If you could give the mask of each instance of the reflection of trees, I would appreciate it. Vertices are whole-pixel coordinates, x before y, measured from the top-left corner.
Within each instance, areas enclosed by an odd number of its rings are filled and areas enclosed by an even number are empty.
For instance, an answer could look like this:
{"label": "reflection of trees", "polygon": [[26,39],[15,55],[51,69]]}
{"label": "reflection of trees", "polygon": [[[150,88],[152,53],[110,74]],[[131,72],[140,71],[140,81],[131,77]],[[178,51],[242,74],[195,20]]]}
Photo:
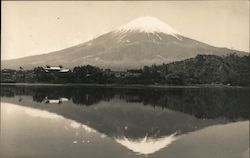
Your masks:
{"label": "reflection of trees", "polygon": [[15,95],[15,89],[13,89],[10,87],[1,86],[1,97],[14,97]]}
{"label": "reflection of trees", "polygon": [[82,87],[56,87],[50,86],[46,87],[40,86],[42,87],[35,87],[15,86],[3,86],[1,96],[6,96],[8,95],[12,97],[15,95],[30,95],[33,97],[33,101],[38,102],[43,102],[46,97],[49,99],[55,99],[62,98],[64,97],[72,100],[72,102],[78,105],[90,105],[95,104],[102,100],[107,101],[114,97],[115,92],[110,92],[113,90],[111,89],[102,88]]}
{"label": "reflection of trees", "polygon": [[216,89],[182,89],[162,90],[158,90],[138,93],[142,99],[145,105],[150,105],[159,106],[194,115],[199,118],[206,118],[227,117],[231,119],[235,119],[240,117],[243,118],[249,118],[249,89]]}
{"label": "reflection of trees", "polygon": [[28,95],[33,96],[33,100],[37,102],[42,102],[45,97],[52,99],[63,97],[71,99],[74,104],[81,105],[92,105],[104,100],[107,101],[115,97],[128,102],[137,102],[142,103],[145,105],[154,106],[158,106],[190,114],[195,116],[198,118],[210,118],[225,117],[234,120],[242,118],[245,119],[249,119],[249,96],[250,92],[249,89],[227,89],[221,88],[187,89],[153,89],[128,89],[122,88],[118,89],[114,88],[88,87],[51,87],[34,87],[1,86],[1,96]]}
{"label": "reflection of trees", "polygon": [[98,103],[98,102],[103,100],[107,101],[114,97],[114,93],[113,93],[106,89],[102,89],[90,88],[83,87],[85,88],[78,88],[74,90],[72,96],[71,96],[73,103],[81,105],[90,105]]}

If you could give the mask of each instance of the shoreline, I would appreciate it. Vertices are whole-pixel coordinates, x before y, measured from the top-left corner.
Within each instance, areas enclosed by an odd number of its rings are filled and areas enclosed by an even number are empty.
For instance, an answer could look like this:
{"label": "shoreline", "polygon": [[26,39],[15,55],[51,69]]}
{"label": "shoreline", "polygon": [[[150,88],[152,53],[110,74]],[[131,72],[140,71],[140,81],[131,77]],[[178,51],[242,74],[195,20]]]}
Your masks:
{"label": "shoreline", "polygon": [[66,86],[73,87],[77,86],[88,87],[98,87],[117,88],[161,88],[165,89],[172,88],[250,88],[250,87],[236,86],[232,86],[216,84],[209,84],[191,85],[152,85],[134,84],[101,84],[83,83],[68,83],[64,84],[48,83],[0,83],[0,86],[60,86],[58,87]]}

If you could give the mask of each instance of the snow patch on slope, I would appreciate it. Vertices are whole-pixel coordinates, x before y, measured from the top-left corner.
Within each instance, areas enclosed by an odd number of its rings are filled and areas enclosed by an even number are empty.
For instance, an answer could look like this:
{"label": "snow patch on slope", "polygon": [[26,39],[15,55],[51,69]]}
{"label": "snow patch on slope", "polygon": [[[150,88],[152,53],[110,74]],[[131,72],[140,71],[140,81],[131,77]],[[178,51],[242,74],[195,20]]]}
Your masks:
{"label": "snow patch on slope", "polygon": [[118,32],[123,32],[136,31],[148,33],[163,33],[174,36],[174,37],[178,38],[177,36],[179,33],[167,24],[163,22],[156,18],[147,16],[148,17],[144,17],[138,18],[121,27],[116,30]]}

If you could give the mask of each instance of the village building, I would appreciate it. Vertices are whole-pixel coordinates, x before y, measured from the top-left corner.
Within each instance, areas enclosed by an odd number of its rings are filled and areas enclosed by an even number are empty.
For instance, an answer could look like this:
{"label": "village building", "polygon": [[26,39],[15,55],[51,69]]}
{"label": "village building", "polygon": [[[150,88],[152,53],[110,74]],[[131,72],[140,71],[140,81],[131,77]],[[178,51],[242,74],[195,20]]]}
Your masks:
{"label": "village building", "polygon": [[138,77],[142,74],[142,70],[136,70],[130,69],[132,70],[127,70],[126,75],[126,77]]}
{"label": "village building", "polygon": [[49,73],[47,72],[53,72],[66,73],[70,72],[70,69],[66,69],[61,66],[47,66],[44,68],[45,72]]}
{"label": "village building", "polygon": [[117,78],[124,78],[126,74],[126,72],[120,71],[113,71],[114,76]]}

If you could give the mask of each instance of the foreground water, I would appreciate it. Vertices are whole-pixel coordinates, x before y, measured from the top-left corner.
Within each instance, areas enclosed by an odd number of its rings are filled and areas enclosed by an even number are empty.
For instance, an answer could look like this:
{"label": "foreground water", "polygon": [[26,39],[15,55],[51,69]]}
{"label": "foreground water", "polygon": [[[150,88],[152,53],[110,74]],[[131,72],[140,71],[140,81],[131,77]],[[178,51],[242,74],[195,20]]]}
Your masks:
{"label": "foreground water", "polygon": [[42,158],[46,157],[57,158],[76,158],[80,157],[93,158],[124,158],[145,157],[164,158],[168,157],[175,158],[209,158],[213,157],[226,158],[249,158],[249,97],[250,93],[249,89],[241,88],[234,89],[226,88],[188,88],[166,89],[155,89],[151,88],[143,89],[105,88],[88,87],[38,86],[1,86],[1,139],[0,158],[7,158],[18,157],[23,158]]}

